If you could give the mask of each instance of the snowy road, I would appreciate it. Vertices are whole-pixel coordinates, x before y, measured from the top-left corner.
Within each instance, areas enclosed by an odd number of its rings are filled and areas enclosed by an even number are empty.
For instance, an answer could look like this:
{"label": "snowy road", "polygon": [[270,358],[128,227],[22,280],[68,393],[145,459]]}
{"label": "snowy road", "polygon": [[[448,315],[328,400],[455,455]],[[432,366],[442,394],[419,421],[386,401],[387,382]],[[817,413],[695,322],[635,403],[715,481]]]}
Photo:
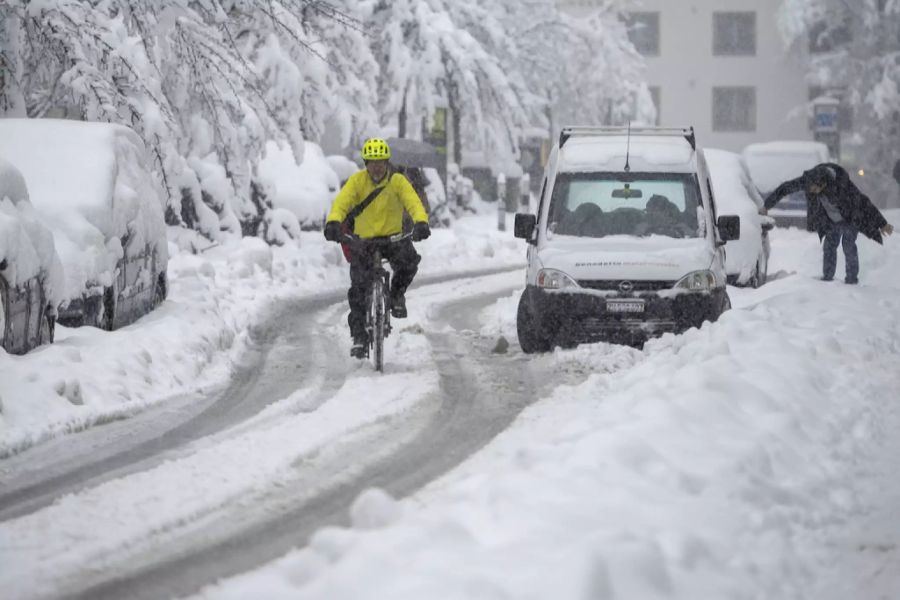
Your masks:
{"label": "snowy road", "polygon": [[[334,296],[297,300],[276,306],[255,333],[243,365],[226,387],[201,400],[188,395],[131,420],[116,422],[39,446],[3,462],[4,488],[0,497],[0,532],[18,540],[14,561],[26,570],[37,569],[34,580],[19,571],[15,595],[20,598],[70,596],[86,598],[155,598],[187,594],[223,576],[241,572],[304,544],[308,536],[323,525],[345,523],[350,505],[366,488],[378,487],[397,497],[407,496],[477,451],[512,421],[522,408],[548,391],[535,382],[549,382],[546,363],[530,363],[521,353],[491,354],[495,340],[479,337],[476,314],[522,284],[518,271],[480,278],[475,286],[469,276],[411,291],[410,304],[424,308],[428,319],[405,330],[403,322],[395,323],[396,334],[388,341],[386,376],[375,375],[368,364],[354,365],[348,357],[340,325],[345,305]],[[339,436],[324,443],[284,450],[288,468],[278,468],[275,479],[236,476],[230,490],[218,496],[218,485],[207,483],[200,499],[169,511],[166,522],[142,523],[121,507],[136,500],[179,503],[170,483],[154,494],[152,481],[167,481],[186,464],[206,465],[205,453],[214,460],[250,437],[256,443],[279,445],[280,436],[290,435],[289,422],[306,418],[310,427],[332,405],[371,386],[396,385],[400,402],[388,410],[379,408]],[[433,370],[434,386],[421,387],[422,372],[414,373],[415,381],[405,377],[406,338],[415,338],[415,353],[428,348],[430,357],[412,370]],[[108,516],[95,502],[121,515],[124,532],[91,527],[93,514],[100,521]],[[42,526],[53,522],[60,531],[49,540]],[[255,461],[271,460],[266,452],[258,452]],[[250,459],[243,468],[257,468]],[[71,495],[48,507],[65,493]],[[69,459],[57,460],[62,451]]]}

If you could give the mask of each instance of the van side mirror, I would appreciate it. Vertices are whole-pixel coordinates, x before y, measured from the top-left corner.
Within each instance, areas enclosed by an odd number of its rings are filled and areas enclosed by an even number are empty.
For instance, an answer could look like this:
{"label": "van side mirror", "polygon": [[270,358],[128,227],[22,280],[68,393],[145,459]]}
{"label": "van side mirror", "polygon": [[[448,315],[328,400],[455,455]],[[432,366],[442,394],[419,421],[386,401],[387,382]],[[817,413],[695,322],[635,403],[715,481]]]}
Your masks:
{"label": "van side mirror", "polygon": [[530,241],[536,226],[536,215],[519,213],[515,215],[514,228],[514,236],[517,238],[521,238]]}
{"label": "van side mirror", "polygon": [[724,242],[726,242],[740,239],[740,217],[733,215],[724,215],[718,217],[717,224],[720,239]]}

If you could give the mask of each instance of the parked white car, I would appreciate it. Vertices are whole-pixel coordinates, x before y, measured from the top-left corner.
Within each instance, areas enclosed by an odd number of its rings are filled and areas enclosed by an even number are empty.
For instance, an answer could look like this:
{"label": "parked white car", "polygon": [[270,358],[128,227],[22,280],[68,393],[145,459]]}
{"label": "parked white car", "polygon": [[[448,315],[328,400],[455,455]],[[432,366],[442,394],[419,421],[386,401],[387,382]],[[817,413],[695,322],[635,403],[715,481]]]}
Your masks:
{"label": "parked white car", "polygon": [[717,217],[705,157],[697,151],[693,129],[633,128],[580,128],[563,128],[558,146],[552,150],[542,184],[537,215],[516,214],[515,235],[528,240],[526,289],[520,300],[517,319],[518,340],[524,352],[547,351],[555,344],[568,345],[599,340],[622,341],[641,344],[647,337],[665,332],[680,332],[716,319],[731,306],[726,289],[724,242],[738,238],[740,225],[738,216]]}
{"label": "parked white car", "polygon": [[740,219],[740,238],[727,242],[725,248],[725,269],[729,283],[737,285],[749,285],[755,288],[766,283],[770,250],[769,231],[775,226],[772,217],[759,215],[759,209],[763,207],[764,200],[751,180],[746,167],[740,155],[728,151],[713,149],[704,149],[712,184],[712,189],[719,215],[737,215]]}
{"label": "parked white car", "polygon": [[[765,200],[782,182],[801,176],[806,171],[821,163],[832,162],[827,146],[823,143],[811,141],[774,141],[770,142],[751,144],[745,147],[742,154],[752,180]],[[806,197],[804,192],[798,192],[783,198],[768,214],[772,216],[778,226],[807,228],[807,220]]]}
{"label": "parked white car", "polygon": [[63,285],[62,267],[54,245],[52,234],[40,221],[29,200],[27,187],[23,175],[11,164],[0,157],[0,348],[14,354],[24,353],[39,345],[53,341],[54,326]]}
{"label": "parked white car", "polygon": [[0,154],[16,164],[27,182],[32,204],[41,221],[52,231],[55,244],[63,265],[65,277],[58,322],[67,325],[93,325],[111,329],[126,325],[150,310],[165,298],[167,291],[166,269],[168,257],[164,218],[165,195],[151,170],[142,141],[132,129],[120,125],[51,119],[0,119]]}

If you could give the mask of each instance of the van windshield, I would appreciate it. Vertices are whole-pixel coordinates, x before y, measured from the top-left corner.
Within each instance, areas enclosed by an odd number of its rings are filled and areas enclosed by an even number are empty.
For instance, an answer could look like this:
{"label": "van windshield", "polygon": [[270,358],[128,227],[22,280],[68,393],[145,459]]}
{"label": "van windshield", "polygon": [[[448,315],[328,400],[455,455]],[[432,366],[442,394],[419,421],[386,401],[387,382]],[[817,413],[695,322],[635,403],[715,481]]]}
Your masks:
{"label": "van windshield", "polygon": [[548,228],[552,233],[584,237],[602,237],[614,235],[629,235],[643,237],[651,235],[661,235],[676,238],[699,237],[698,218],[699,189],[695,176],[691,174],[665,173],[596,173],[560,173],[557,177],[551,199]]}

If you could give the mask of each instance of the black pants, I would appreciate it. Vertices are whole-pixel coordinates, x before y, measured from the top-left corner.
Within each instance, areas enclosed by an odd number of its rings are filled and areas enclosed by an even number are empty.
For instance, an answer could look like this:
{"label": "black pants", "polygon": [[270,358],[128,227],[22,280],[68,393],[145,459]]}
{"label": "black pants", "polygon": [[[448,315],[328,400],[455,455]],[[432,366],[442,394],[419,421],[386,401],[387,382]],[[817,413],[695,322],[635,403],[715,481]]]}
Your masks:
{"label": "black pants", "polygon": [[[348,291],[348,298],[350,309],[348,319],[351,335],[355,340],[365,337],[366,298],[374,273],[373,268],[373,255],[371,251],[363,251],[354,247],[350,263],[351,286]],[[413,280],[421,258],[415,250],[411,240],[407,239],[383,248],[382,256],[388,260],[392,271],[391,284],[391,297],[404,293]]]}

